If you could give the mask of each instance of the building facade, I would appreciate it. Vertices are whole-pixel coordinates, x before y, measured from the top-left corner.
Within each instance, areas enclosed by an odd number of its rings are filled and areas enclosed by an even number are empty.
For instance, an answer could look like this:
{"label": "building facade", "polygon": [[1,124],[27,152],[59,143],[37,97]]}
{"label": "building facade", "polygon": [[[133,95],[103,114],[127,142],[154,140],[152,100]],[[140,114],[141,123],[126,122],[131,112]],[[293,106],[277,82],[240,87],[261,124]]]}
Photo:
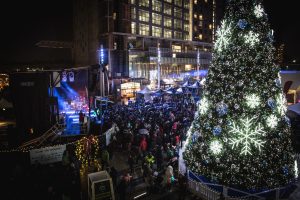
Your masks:
{"label": "building facade", "polygon": [[185,72],[191,72],[199,68],[203,69],[207,68],[211,60],[211,53],[214,36],[218,21],[218,13],[220,13],[217,0],[90,0],[86,1],[82,0],[75,0],[74,7],[74,48],[73,50],[75,65],[79,66],[95,64],[99,61],[98,50],[102,44],[105,50],[105,62],[111,79],[118,79],[123,77],[140,78],[145,78],[151,80],[157,79],[158,53],[158,49],[160,49],[160,61],[161,77],[164,78],[179,76]]}

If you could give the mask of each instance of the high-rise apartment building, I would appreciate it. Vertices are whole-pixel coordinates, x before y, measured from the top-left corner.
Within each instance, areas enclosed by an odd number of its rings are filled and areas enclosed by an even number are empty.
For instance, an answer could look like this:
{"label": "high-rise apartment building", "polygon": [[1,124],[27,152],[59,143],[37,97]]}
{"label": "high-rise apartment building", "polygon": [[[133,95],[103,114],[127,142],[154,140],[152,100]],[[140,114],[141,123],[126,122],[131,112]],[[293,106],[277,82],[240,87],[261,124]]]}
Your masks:
{"label": "high-rise apartment building", "polygon": [[[87,0],[75,0],[74,7],[74,60],[76,65],[88,65],[98,63],[98,50],[102,44],[105,50],[105,60],[111,78],[128,77],[155,79],[157,75],[158,47],[160,48],[161,56],[161,77],[168,77],[169,74],[176,75],[197,69],[197,64],[200,64],[200,68],[207,68],[211,60],[211,51],[213,43],[214,35],[218,22],[218,0]],[[201,58],[197,60],[198,51]]]}

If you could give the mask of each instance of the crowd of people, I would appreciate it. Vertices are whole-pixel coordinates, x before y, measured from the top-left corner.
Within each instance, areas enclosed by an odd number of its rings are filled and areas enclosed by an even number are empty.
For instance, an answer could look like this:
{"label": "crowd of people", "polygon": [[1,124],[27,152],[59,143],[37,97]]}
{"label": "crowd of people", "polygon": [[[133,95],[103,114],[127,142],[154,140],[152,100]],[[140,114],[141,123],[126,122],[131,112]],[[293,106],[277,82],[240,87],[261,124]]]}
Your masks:
{"label": "crowd of people", "polygon": [[131,185],[132,176],[137,168],[141,166],[145,183],[147,184],[149,193],[158,193],[164,191],[168,191],[172,190],[172,185],[185,185],[186,176],[177,176],[179,151],[182,146],[182,142],[186,139],[187,130],[193,120],[196,107],[196,103],[191,95],[172,96],[168,101],[161,97],[155,98],[153,102],[149,103],[139,99],[134,103],[127,105],[115,105],[111,107],[106,111],[105,118],[105,123],[114,123],[118,126],[119,130],[116,135],[112,136],[112,141],[107,148],[111,159],[116,151],[126,151],[128,156],[127,160],[128,168],[118,179],[116,190],[122,200],[126,198],[126,190],[131,189]]}

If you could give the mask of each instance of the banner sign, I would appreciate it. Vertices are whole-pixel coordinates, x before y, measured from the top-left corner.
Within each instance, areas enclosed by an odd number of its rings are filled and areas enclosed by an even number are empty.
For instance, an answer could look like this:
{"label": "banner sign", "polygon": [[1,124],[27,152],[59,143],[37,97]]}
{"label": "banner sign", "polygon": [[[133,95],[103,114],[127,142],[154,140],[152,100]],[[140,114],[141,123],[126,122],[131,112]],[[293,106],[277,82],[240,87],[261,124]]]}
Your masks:
{"label": "banner sign", "polygon": [[65,145],[60,145],[52,147],[48,147],[39,149],[36,149],[30,150],[30,160],[31,164],[38,162],[41,164],[47,164],[51,163],[60,162],[62,161],[63,153],[66,149],[66,145],[64,144]]}

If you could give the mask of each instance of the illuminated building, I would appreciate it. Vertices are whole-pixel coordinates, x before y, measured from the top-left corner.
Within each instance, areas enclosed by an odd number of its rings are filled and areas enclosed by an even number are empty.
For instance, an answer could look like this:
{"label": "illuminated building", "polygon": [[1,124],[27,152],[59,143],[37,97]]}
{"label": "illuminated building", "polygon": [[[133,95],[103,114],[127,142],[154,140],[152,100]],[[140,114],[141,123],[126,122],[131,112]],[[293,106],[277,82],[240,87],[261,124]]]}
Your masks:
{"label": "illuminated building", "polygon": [[183,72],[188,72],[196,69],[197,61],[197,51],[200,50],[200,69],[206,69],[211,60],[211,52],[213,39],[219,17],[220,9],[219,0],[98,0],[89,0],[87,4],[85,0],[76,0],[74,4],[74,44],[73,55],[76,66],[92,65],[98,62],[97,51],[102,44],[106,50],[106,55],[105,60],[109,73],[110,78],[117,79],[125,77],[138,78],[144,78],[152,80],[157,78],[157,50],[159,45],[161,53],[161,75],[162,79],[168,77],[169,74],[178,75]]}

